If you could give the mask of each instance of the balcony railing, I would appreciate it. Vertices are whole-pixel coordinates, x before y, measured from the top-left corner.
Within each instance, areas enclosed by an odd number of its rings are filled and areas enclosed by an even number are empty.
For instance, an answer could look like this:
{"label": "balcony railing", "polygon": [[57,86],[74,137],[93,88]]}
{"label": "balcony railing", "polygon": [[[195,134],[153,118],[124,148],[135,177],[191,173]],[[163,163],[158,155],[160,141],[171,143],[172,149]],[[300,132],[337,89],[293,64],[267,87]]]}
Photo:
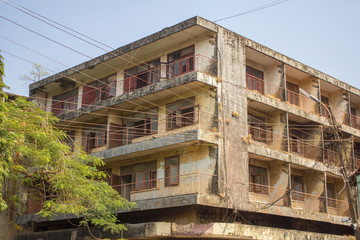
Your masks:
{"label": "balcony railing", "polygon": [[307,158],[313,159],[317,159],[321,154],[322,148],[318,146],[311,144],[303,140],[291,138],[290,136],[289,142],[290,140],[290,145],[289,151],[303,156]]}
{"label": "balcony railing", "polygon": [[[131,201],[145,200],[154,199],[165,197],[175,196],[189,194],[202,194],[207,193],[209,194],[214,192],[214,187],[216,176],[202,173],[190,173],[192,174],[180,175],[178,176],[179,180],[179,184],[172,186],[167,186],[166,184],[167,178],[161,178],[144,181],[125,184],[117,185],[112,187],[116,190],[125,198]],[[137,186],[150,186],[139,190],[135,190]]]}
{"label": "balcony railing", "polygon": [[262,194],[267,195],[269,194],[269,186],[267,186],[259,184],[253,183],[249,183],[249,190],[250,192]]}
{"label": "balcony railing", "polygon": [[262,128],[263,127],[255,126],[250,124],[248,125],[249,129],[249,134],[251,134],[252,139],[255,141],[266,143],[269,143],[273,141],[273,134],[272,127],[270,126]]}
{"label": "balcony railing", "polygon": [[[287,193],[290,191],[286,188],[282,187],[277,187],[252,183],[249,183],[250,202],[272,203],[276,201],[274,205],[279,206],[284,206],[288,207],[290,206],[287,200]],[[325,212],[326,198],[321,195],[317,195],[291,190],[291,199],[292,201],[291,208],[303,209],[305,211]],[[328,209],[327,213],[332,215],[343,216],[349,216],[348,201],[339,199],[327,198],[327,206],[332,209]],[[285,195],[280,201],[278,199]]]}
{"label": "balcony railing", "polygon": [[354,115],[351,115],[351,123],[352,127],[360,130],[360,118]]}
{"label": "balcony railing", "polygon": [[137,89],[142,88],[155,83],[159,81],[168,80],[194,71],[198,71],[206,73],[212,75],[216,76],[217,67],[216,60],[207,57],[199,54],[180,59],[169,63],[160,63],[160,66],[144,71],[135,75],[128,76],[124,81],[124,92],[126,93],[131,92]]}
{"label": "balcony railing", "polygon": [[166,119],[166,130],[171,130],[186,127],[192,125],[197,124],[199,120],[199,110],[198,106],[195,106],[193,111],[187,113],[181,114],[175,113],[177,112],[172,113],[168,113]]}
{"label": "balcony railing", "polygon": [[52,107],[52,111],[54,115],[55,116],[56,116],[63,113],[74,110],[77,108],[78,100],[78,96],[76,95],[77,96],[70,97],[63,100],[53,100]]}
{"label": "balcony railing", "polygon": [[[198,106],[194,106],[194,111],[182,114],[178,114],[165,117],[167,118],[160,120],[156,119],[144,119],[144,124],[133,126],[128,126],[118,125],[112,129],[112,123],[110,126],[110,132],[106,134],[101,134],[92,141],[96,143],[100,142],[105,144],[95,146],[94,148],[101,147],[106,147],[99,149],[100,151],[120,146],[131,144],[137,142],[149,140],[153,138],[157,138],[169,135],[178,128],[180,132],[182,128],[191,130],[196,129],[201,129],[211,131],[213,119],[213,114],[208,113],[199,110]],[[85,137],[83,140],[83,145],[86,146],[89,141],[89,137]],[[109,144],[106,143],[108,139]],[[87,152],[94,152],[90,150]]]}
{"label": "balcony railing", "polygon": [[247,73],[246,76],[246,80],[247,88],[250,90],[258,91],[259,93],[264,94],[264,80],[262,79]]}
{"label": "balcony railing", "polygon": [[328,149],[324,149],[324,162],[330,165],[334,165],[335,166],[339,164],[340,163],[339,158],[339,157],[338,153],[332,150]]}
{"label": "balcony railing", "polygon": [[294,92],[290,90],[286,90],[287,94],[287,98],[289,103],[297,106],[300,106],[300,97],[299,93]]}
{"label": "balcony railing", "polygon": [[254,91],[255,91],[261,94],[270,95],[280,100],[283,98],[281,93],[282,91],[282,87],[269,81],[262,79],[247,73],[246,76],[246,83],[247,89]]}
{"label": "balcony railing", "polygon": [[354,160],[354,169],[355,171],[359,169],[360,167],[360,158],[359,153],[358,155],[355,151]]}

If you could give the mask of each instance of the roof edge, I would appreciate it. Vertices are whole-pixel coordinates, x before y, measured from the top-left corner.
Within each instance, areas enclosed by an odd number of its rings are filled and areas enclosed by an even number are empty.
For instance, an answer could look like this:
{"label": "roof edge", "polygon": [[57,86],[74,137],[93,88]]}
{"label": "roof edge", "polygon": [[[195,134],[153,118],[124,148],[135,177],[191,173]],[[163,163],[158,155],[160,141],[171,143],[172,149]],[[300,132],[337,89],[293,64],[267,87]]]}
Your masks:
{"label": "roof edge", "polygon": [[186,20],[169,27],[164,28],[161,30],[155,33],[118,48],[114,50],[87,61],[58,73],[31,84],[29,86],[30,94],[31,91],[42,87],[55,81],[68,76],[77,72],[84,70],[102,62],[106,61],[127,53],[131,51],[156,41],[181,31],[194,26],[197,25],[207,28],[214,31],[214,26],[209,25],[211,22],[198,16],[196,16]]}

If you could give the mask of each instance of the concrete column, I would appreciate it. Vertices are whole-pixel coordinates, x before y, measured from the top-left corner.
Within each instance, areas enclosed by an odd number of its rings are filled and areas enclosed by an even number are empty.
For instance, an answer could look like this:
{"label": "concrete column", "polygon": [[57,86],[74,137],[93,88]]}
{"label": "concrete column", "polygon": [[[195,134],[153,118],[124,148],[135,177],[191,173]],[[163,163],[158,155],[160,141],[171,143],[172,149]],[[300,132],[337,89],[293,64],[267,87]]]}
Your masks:
{"label": "concrete column", "polygon": [[167,67],[166,65],[168,61],[167,56],[165,53],[164,55],[160,56],[160,81],[168,80],[167,79]]}
{"label": "concrete column", "polygon": [[121,71],[117,73],[116,88],[116,94],[114,95],[118,96],[122,94],[123,94],[124,85],[125,73],[124,71]]}
{"label": "concrete column", "polygon": [[79,86],[78,95],[78,100],[77,109],[81,108],[82,107],[82,103],[83,89],[83,85],[81,85]]}
{"label": "concrete column", "polygon": [[219,142],[219,147],[221,148],[219,168],[220,187],[222,186],[225,194],[233,205],[228,207],[238,208],[240,204],[247,204],[249,200],[248,189],[248,159],[247,144],[241,139],[247,136],[247,129],[246,125],[247,119],[246,74],[246,68],[245,45],[242,38],[227,30],[220,28],[217,37],[217,43],[219,50],[218,69],[219,76],[223,79],[219,85],[218,90],[218,102],[220,103],[219,118],[223,119],[220,126],[220,130],[222,137]]}

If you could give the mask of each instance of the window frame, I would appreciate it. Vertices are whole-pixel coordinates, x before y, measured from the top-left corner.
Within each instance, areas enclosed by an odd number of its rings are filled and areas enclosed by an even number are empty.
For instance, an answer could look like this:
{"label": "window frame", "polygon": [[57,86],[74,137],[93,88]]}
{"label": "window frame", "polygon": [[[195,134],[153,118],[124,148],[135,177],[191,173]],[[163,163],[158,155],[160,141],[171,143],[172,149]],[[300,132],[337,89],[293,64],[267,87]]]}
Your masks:
{"label": "window frame", "polygon": [[[249,165],[249,192],[257,193],[258,194],[269,195],[269,187],[268,182],[269,184],[268,173],[268,169],[265,167],[261,167],[256,165],[250,164]],[[257,173],[259,174],[255,174],[256,171],[254,170],[260,170],[264,172],[265,173],[264,175]],[[261,184],[257,183],[256,178],[259,178]]]}
{"label": "window frame", "polygon": [[[173,156],[165,158],[165,186],[167,187],[171,186],[175,186],[179,185],[179,181],[180,163],[180,159],[179,155],[174,155],[176,156]],[[168,164],[168,162],[170,159],[174,159],[175,157],[177,160],[177,164]],[[172,168],[177,168],[177,174],[176,176],[172,176]],[[176,178],[176,182],[173,182],[173,178]]]}
{"label": "window frame", "polygon": [[[116,90],[117,74],[115,73],[91,82],[88,85],[94,88],[94,91],[96,91],[95,102],[105,100],[114,97],[116,94]],[[111,78],[114,77],[114,80],[110,81],[110,77]],[[113,91],[113,95],[112,93]]]}
{"label": "window frame", "polygon": [[[79,89],[78,87],[75,88],[70,90],[54,96],[52,98],[52,111],[55,116],[61,114],[65,112],[70,111],[77,109],[78,105]],[[73,107],[71,108],[65,108],[66,103],[67,104],[72,104]],[[74,92],[74,94],[72,94],[68,97],[64,97],[64,95],[65,95],[72,92]],[[72,99],[74,100],[73,102],[67,101],[68,99]],[[60,105],[59,107],[55,107],[54,105]],[[55,99],[58,98],[60,99]]]}
{"label": "window frame", "polygon": [[[291,191],[291,199],[297,201],[304,201],[305,199],[305,189],[304,180],[304,176],[293,174],[291,174],[291,188],[293,191]],[[294,184],[296,183],[295,178],[297,178],[301,179],[301,185],[300,183],[301,189],[301,191],[299,191],[295,190],[295,188]],[[294,190],[296,192],[293,192]],[[297,186],[299,185],[298,183]]]}
{"label": "window frame", "polygon": [[[160,58],[156,58],[146,63],[126,69],[124,75],[124,87],[123,91],[124,93],[128,93],[134,91],[134,90],[142,88],[160,81],[161,77],[161,65]],[[142,75],[145,76],[146,73],[146,81],[145,79],[138,77]],[[134,73],[128,73],[132,70],[134,70]]]}
{"label": "window frame", "polygon": [[287,102],[296,106],[300,106],[300,100],[299,89],[299,85],[295,83],[287,81],[286,82],[286,86],[287,98]]}
{"label": "window frame", "polygon": [[[168,54],[167,57],[167,63],[168,61],[167,68],[167,74],[168,78],[176,77],[191,72],[195,70],[195,63],[194,59],[195,53],[195,45],[191,45],[191,46],[186,47]],[[180,56],[171,60],[170,61],[171,56],[175,55],[176,54],[180,54]],[[191,49],[191,52],[186,54],[181,53],[189,49]],[[185,59],[186,60],[186,64],[185,65],[183,64]],[[184,71],[184,66],[185,66],[185,70]],[[172,70],[171,74],[170,70]]]}
{"label": "window frame", "polygon": [[[337,200],[336,191],[336,187],[335,183],[329,182],[326,183],[327,197],[327,206],[333,208],[337,208]],[[330,197],[329,194],[330,190],[329,192],[329,185],[332,185],[333,189],[333,197]]]}
{"label": "window frame", "polygon": [[[246,65],[246,85],[249,90],[257,91],[262,94],[264,94],[264,72],[248,65]],[[261,77],[255,75],[254,72],[256,71],[260,73],[261,73]]]}
{"label": "window frame", "polygon": [[267,143],[269,143],[273,141],[273,131],[272,126],[268,126],[266,122],[266,118],[261,117],[248,113],[247,119],[248,123],[248,130],[249,134],[251,134],[253,140],[260,142]]}
{"label": "window frame", "polygon": [[[200,106],[196,105],[195,104],[195,96],[188,98],[169,103],[166,106],[166,129],[167,131],[176,129],[196,124],[197,123],[195,114],[196,112],[195,108]],[[185,114],[181,113],[185,110],[189,109],[192,108],[192,111],[185,113],[186,114],[191,115],[189,116],[182,116]],[[175,105],[178,104],[180,105],[174,110],[169,110],[170,107]],[[185,106],[184,102],[189,102],[189,100],[193,104]],[[192,120],[188,122],[184,121],[184,120],[189,119],[188,120],[192,118],[190,117],[194,118]]]}

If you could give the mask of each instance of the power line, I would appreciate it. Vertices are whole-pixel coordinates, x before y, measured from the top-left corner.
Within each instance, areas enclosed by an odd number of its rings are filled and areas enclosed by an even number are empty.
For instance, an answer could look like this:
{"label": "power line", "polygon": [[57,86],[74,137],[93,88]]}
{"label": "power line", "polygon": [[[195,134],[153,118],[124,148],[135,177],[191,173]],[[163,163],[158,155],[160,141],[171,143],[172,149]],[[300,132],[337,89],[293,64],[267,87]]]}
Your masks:
{"label": "power line", "polygon": [[279,0],[261,6],[244,12],[238,14],[223,18],[215,20],[214,22],[217,22],[225,20],[236,17],[240,16],[254,12],[258,11],[275,6],[286,2],[290,0]]}

